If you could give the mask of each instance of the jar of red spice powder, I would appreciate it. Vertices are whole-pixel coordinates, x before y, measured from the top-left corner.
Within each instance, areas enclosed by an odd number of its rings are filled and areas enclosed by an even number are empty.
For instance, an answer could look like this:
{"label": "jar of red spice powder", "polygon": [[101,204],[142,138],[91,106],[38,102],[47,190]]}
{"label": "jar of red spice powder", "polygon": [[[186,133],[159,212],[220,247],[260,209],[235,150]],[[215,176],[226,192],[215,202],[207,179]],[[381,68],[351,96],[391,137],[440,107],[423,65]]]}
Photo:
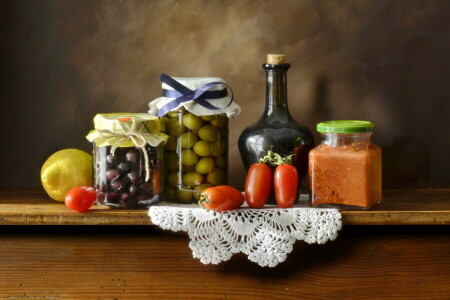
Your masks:
{"label": "jar of red spice powder", "polygon": [[381,148],[371,143],[371,136],[375,125],[368,121],[345,120],[321,122],[317,126],[317,131],[321,133],[323,139],[320,145],[309,152],[309,179],[311,195],[311,205],[316,206],[338,207],[348,209],[368,209],[381,201]]}

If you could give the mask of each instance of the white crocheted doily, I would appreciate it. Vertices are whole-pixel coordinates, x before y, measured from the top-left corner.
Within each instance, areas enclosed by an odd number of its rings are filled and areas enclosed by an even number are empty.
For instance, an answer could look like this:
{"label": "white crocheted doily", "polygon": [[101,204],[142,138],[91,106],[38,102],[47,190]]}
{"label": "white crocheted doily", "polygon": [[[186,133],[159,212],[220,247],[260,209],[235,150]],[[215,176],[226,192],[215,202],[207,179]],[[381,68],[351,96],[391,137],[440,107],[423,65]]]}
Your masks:
{"label": "white crocheted doily", "polygon": [[152,206],[149,210],[149,215],[153,223],[167,230],[188,232],[190,239],[189,247],[193,250],[193,256],[205,264],[216,264],[230,259],[233,254],[241,252],[247,255],[249,260],[263,266],[273,267],[284,261],[292,250],[296,240],[303,240],[309,244],[314,243],[323,244],[329,240],[334,240],[341,228],[341,215],[337,209],[324,209],[301,207],[296,207],[288,209],[280,209],[275,206],[271,208],[257,209],[244,208],[237,210],[218,213],[206,210],[194,205],[167,205],[161,206]]}

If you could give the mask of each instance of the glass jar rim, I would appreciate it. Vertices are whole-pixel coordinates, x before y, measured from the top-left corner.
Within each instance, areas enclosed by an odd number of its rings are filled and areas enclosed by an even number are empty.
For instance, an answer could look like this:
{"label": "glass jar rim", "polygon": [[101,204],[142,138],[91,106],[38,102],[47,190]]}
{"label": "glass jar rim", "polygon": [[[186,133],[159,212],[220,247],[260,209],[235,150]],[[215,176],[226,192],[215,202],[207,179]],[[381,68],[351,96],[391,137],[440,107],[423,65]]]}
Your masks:
{"label": "glass jar rim", "polygon": [[358,133],[343,133],[325,132],[320,132],[320,135],[323,136],[329,136],[334,137],[332,136],[341,137],[358,137],[371,136],[372,134],[372,132]]}
{"label": "glass jar rim", "polygon": [[316,128],[318,132],[323,133],[340,133],[344,134],[361,133],[372,133],[374,129],[374,125],[371,121],[353,120],[335,120],[331,121],[326,121],[318,123]]}

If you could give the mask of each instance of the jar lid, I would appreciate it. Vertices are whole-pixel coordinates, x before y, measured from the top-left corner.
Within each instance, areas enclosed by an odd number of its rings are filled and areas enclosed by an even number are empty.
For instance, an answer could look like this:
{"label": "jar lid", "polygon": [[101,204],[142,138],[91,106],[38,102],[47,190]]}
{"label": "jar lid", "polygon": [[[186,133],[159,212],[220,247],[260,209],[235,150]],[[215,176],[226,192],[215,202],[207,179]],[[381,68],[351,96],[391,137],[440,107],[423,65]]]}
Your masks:
{"label": "jar lid", "polygon": [[317,124],[317,131],[321,133],[366,133],[373,132],[374,128],[374,124],[370,121],[352,120],[336,120],[332,121],[327,121],[321,122]]}
{"label": "jar lid", "polygon": [[228,93],[227,89],[228,85],[223,79],[215,77],[171,77],[165,74],[161,74],[160,79],[162,83],[163,96],[154,100],[149,103],[149,113],[158,115],[160,118],[170,111],[174,111],[182,107],[191,113],[198,116],[207,115],[225,114],[230,118],[238,116],[241,111],[240,107]]}
{"label": "jar lid", "polygon": [[144,142],[154,147],[167,140],[168,136],[160,132],[161,126],[159,118],[153,115],[142,113],[111,113],[107,114],[97,114],[94,118],[94,122],[95,130],[92,130],[86,137],[90,142],[95,142],[98,147],[106,146],[131,147],[136,146],[136,141],[140,144]]}
{"label": "jar lid", "polygon": [[103,114],[97,114],[94,118],[94,128],[97,130],[110,130],[116,133],[122,133],[131,131],[148,132],[153,133],[157,133],[161,131],[161,126],[159,118],[157,116],[145,113],[105,113]]}

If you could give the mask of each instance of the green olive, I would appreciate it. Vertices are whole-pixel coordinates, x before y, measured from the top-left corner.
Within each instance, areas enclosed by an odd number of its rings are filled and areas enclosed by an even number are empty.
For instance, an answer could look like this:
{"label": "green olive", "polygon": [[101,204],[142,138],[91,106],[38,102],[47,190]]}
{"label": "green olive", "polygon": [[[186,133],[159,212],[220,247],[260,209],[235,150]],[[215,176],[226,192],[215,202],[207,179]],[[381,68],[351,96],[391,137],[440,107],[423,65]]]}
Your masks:
{"label": "green olive", "polygon": [[194,151],[197,155],[205,157],[206,156],[210,156],[212,151],[212,147],[211,143],[206,141],[200,140],[195,144],[193,149]]}
{"label": "green olive", "polygon": [[165,124],[167,132],[168,135],[177,137],[181,135],[184,131],[183,125],[179,123],[180,122],[176,119],[169,119]]}
{"label": "green olive", "polygon": [[187,165],[182,165],[181,168],[182,173],[185,174],[191,172],[196,172],[196,165],[186,166]]}
{"label": "green olive", "polygon": [[181,155],[181,160],[183,165],[188,166],[192,166],[196,164],[198,160],[198,157],[193,150],[189,149],[184,149],[186,150],[182,150]]}
{"label": "green olive", "polygon": [[221,139],[214,143],[212,143],[212,150],[211,154],[216,157],[224,155],[225,151],[226,153],[227,146],[227,142],[225,139]]}
{"label": "green olive", "polygon": [[202,174],[207,174],[212,172],[215,168],[215,163],[214,158],[210,157],[203,157],[205,158],[201,158],[196,165],[196,171]]}
{"label": "green olive", "polygon": [[166,152],[164,156],[164,165],[166,169],[166,170],[171,171],[177,170],[179,166],[178,165],[178,155],[174,152]]}
{"label": "green olive", "polygon": [[196,200],[200,200],[200,196],[201,192],[202,192],[206,189],[213,186],[212,184],[206,183],[204,184],[199,185],[194,188],[194,192],[193,195]]}
{"label": "green olive", "polygon": [[228,119],[223,115],[217,115],[214,119],[210,121],[210,124],[216,127],[221,128],[225,127],[227,123]]}
{"label": "green olive", "polygon": [[212,184],[215,185],[219,185],[226,184],[226,178],[224,170],[221,168],[216,168],[215,170],[207,175],[207,182]]}
{"label": "green olive", "polygon": [[223,137],[228,137],[228,126],[224,126],[226,127],[220,128],[220,136]]}
{"label": "green olive", "polygon": [[203,119],[204,121],[208,121],[208,122],[214,119],[215,117],[215,115],[203,115],[205,116],[200,116],[202,120]]}
{"label": "green olive", "polygon": [[165,124],[168,119],[167,117],[162,117],[160,120],[161,127],[160,131],[162,132],[166,132]]}
{"label": "green olive", "polygon": [[174,172],[170,172],[168,176],[168,182],[170,186],[175,187],[179,186],[180,185],[182,180],[181,181],[181,177],[179,173],[180,172],[175,171]]}
{"label": "green olive", "polygon": [[188,128],[195,131],[199,130],[203,125],[203,120],[199,117],[191,113],[188,113],[183,116],[183,124]]}
{"label": "green olive", "polygon": [[202,127],[198,132],[199,137],[203,140],[213,142],[217,141],[219,138],[220,132],[218,128],[214,126],[210,125],[206,125]]}
{"label": "green olive", "polygon": [[182,186],[182,188],[176,190],[175,193],[176,196],[178,200],[189,203],[192,202],[193,196],[193,191],[189,188],[185,186]]}
{"label": "green olive", "polygon": [[179,138],[180,144],[182,148],[192,148],[195,144],[197,142],[198,138],[196,134],[191,132],[184,132]]}
{"label": "green olive", "polygon": [[176,119],[183,114],[182,113],[182,112],[178,110],[174,111],[171,111],[166,114],[171,118]]}
{"label": "green olive", "polygon": [[164,197],[168,198],[169,199],[175,199],[176,197],[175,193],[176,189],[174,187],[170,186],[165,186],[164,189]]}
{"label": "green olive", "polygon": [[203,176],[200,174],[196,172],[189,172],[191,173],[186,173],[183,177],[183,183],[188,186],[196,186],[202,184],[202,183],[204,180]]}
{"label": "green olive", "polygon": [[170,135],[165,145],[164,146],[164,150],[169,151],[175,151],[177,147],[177,138]]}
{"label": "green olive", "polygon": [[222,155],[224,156],[221,156],[217,157],[215,163],[216,161],[216,166],[222,168],[226,168],[228,164],[228,160],[226,156]]}

